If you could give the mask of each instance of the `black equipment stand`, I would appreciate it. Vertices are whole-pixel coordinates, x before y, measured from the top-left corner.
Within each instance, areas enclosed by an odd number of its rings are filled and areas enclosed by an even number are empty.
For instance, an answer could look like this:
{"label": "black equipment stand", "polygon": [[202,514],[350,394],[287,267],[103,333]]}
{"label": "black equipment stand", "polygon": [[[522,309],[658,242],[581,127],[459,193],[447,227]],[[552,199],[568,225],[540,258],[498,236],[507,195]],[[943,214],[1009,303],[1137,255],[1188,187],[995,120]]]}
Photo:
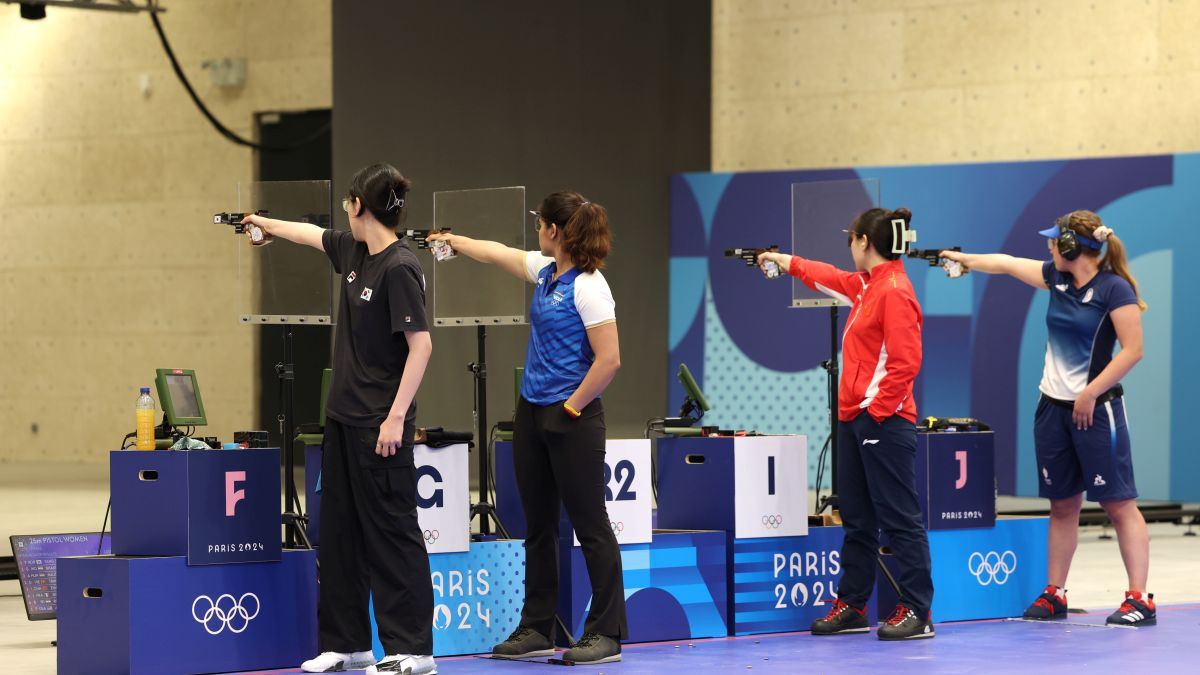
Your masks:
{"label": "black equipment stand", "polygon": [[[838,304],[830,305],[830,356],[828,360],[822,361],[820,365],[827,373],[827,397],[829,408],[829,421],[830,427],[829,436],[830,458],[830,494],[821,498],[821,502],[818,506],[818,514],[827,508],[838,510],[837,483],[838,417],[839,366],[838,361]],[[820,490],[819,484],[815,489]]]}
{"label": "black equipment stand", "polygon": [[480,535],[491,535],[490,520],[495,522],[497,533],[504,538],[510,538],[509,534],[500,521],[494,505],[490,503],[490,482],[491,446],[486,414],[487,406],[486,327],[480,324],[477,328],[477,362],[468,364],[468,368],[473,375],[475,386],[476,447],[478,454],[479,498],[477,503],[471,505],[470,518],[480,517]]}
{"label": "black equipment stand", "polygon": [[281,446],[284,456],[284,506],[282,516],[282,522],[285,528],[284,548],[295,548],[298,541],[306,549],[313,548],[306,532],[308,517],[304,515],[300,504],[294,479],[295,457],[294,384],[293,327],[289,322],[285,325],[284,342],[284,361],[275,365],[279,386],[280,412],[276,415],[280,426]]}

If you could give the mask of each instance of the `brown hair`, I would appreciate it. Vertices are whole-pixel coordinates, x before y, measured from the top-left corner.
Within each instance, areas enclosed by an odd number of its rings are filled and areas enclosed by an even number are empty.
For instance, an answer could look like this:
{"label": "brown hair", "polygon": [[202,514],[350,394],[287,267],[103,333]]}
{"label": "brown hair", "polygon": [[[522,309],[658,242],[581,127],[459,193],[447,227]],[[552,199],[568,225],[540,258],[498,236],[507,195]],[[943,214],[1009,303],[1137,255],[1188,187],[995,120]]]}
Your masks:
{"label": "brown hair", "polygon": [[892,224],[893,220],[899,219],[904,221],[906,228],[911,223],[912,215],[908,209],[902,207],[892,211],[880,208],[868,209],[857,216],[849,228],[848,244],[853,240],[853,236],[866,236],[870,244],[880,256],[888,260],[896,260],[900,258],[900,254],[893,253],[895,234]]}
{"label": "brown hair", "polygon": [[544,198],[538,208],[538,212],[547,223],[556,225],[562,233],[562,246],[575,267],[586,273],[593,272],[604,267],[604,260],[611,251],[612,237],[606,209],[601,205],[586,199],[578,192],[564,191],[550,194]]}
{"label": "brown hair", "polygon": [[[1141,311],[1147,310],[1147,305],[1140,295],[1137,283],[1130,272],[1123,243],[1115,234],[1110,233],[1103,243],[1107,244],[1107,249],[1098,264],[1102,270],[1108,270],[1124,278],[1132,287],[1138,300],[1138,306]],[[1061,219],[1064,224],[1077,233],[1095,241],[1100,241],[1094,233],[1097,228],[1105,225],[1095,212],[1084,210],[1077,210],[1068,214]],[[1084,255],[1095,257],[1100,256],[1100,251],[1087,246],[1081,246]]]}

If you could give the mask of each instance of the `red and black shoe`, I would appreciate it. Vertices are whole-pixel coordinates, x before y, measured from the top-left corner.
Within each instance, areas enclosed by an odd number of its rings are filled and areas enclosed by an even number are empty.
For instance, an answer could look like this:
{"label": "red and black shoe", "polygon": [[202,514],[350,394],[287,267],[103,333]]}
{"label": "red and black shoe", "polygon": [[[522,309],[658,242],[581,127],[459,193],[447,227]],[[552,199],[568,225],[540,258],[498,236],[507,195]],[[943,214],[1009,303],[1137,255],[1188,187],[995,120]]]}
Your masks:
{"label": "red and black shoe", "polygon": [[877,632],[878,640],[905,640],[932,638],[936,635],[928,612],[923,619],[913,610],[901,603],[897,605],[885,625],[881,626]]}
{"label": "red and black shoe", "polygon": [[[1040,596],[1025,610],[1023,617],[1027,619],[1046,620],[1067,618],[1068,610],[1066,590],[1053,585],[1048,585]],[[1061,597],[1056,593],[1062,589]]]}
{"label": "red and black shoe", "polygon": [[1118,609],[1107,618],[1106,624],[1138,627],[1156,625],[1156,608],[1153,598],[1153,594],[1145,594],[1145,598],[1141,592],[1128,591],[1124,601]]}
{"label": "red and black shoe", "polygon": [[834,604],[826,616],[813,622],[811,629],[812,635],[830,635],[848,633],[864,633],[869,631],[866,608],[854,608],[840,599],[836,599]]}

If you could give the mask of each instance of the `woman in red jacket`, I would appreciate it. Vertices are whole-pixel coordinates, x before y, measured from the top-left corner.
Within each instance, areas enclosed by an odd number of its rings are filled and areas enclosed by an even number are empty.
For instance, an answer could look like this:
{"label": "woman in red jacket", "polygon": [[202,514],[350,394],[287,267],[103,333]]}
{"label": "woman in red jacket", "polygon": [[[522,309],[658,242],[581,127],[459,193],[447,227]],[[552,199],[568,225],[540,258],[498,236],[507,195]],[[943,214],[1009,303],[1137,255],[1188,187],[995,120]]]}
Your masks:
{"label": "woman in red jacket", "polygon": [[837,489],[845,536],[841,556],[843,571],[836,601],[827,616],[814,622],[812,632],[818,635],[867,632],[866,606],[875,582],[880,530],[886,533],[893,554],[900,568],[901,601],[877,635],[882,641],[934,637],[930,613],[933,592],[928,541],[917,496],[914,469],[916,446],[916,411],[911,389],[922,359],[921,310],[900,258],[903,235],[912,216],[908,209],[887,210],[875,208],[861,213],[850,226],[848,241],[856,272],[845,272],[828,264],[781,253],[762,253],[758,263],[773,261],[813,289],[852,305],[842,343],[843,373],[839,389],[838,462]]}

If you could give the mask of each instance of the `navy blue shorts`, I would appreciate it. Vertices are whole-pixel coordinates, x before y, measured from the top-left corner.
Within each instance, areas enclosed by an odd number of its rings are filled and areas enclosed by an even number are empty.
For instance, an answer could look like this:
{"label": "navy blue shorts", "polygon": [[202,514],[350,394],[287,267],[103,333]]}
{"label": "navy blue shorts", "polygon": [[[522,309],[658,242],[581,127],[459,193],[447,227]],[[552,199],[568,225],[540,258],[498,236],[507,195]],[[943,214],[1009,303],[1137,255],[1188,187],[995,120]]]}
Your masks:
{"label": "navy blue shorts", "polygon": [[1087,490],[1087,500],[1101,502],[1137,498],[1131,455],[1130,441],[1123,396],[1097,405],[1093,415],[1093,426],[1086,430],[1078,430],[1072,421],[1072,410],[1054,403],[1042,395],[1039,401],[1035,421],[1035,443],[1039,477],[1039,495],[1044,498],[1059,499],[1071,497]]}

